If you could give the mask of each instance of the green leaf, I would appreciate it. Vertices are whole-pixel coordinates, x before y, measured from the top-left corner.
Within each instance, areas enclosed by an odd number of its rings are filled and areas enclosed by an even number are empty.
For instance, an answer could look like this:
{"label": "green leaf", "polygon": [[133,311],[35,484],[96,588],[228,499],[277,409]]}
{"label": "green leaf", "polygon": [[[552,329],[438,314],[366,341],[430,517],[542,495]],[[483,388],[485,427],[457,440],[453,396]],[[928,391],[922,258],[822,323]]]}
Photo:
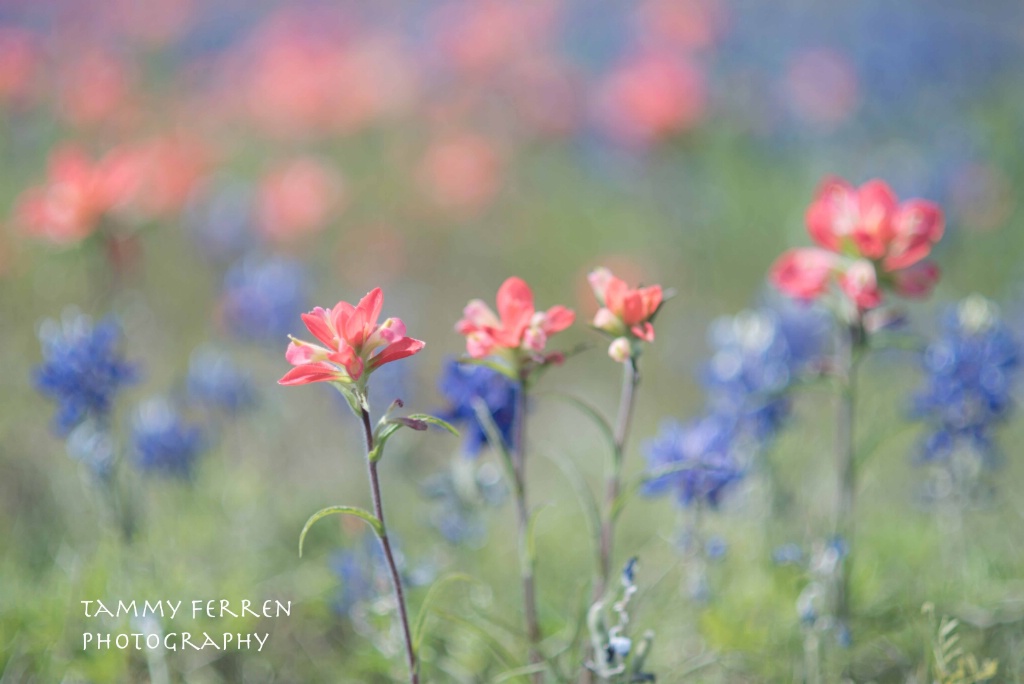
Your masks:
{"label": "green leaf", "polygon": [[444,429],[456,437],[460,437],[460,432],[448,422],[434,416],[418,413],[409,415],[408,418],[421,421]]}
{"label": "green leaf", "polygon": [[504,667],[512,667],[517,660],[516,656],[506,649],[502,640],[496,637],[477,623],[450,612],[438,609],[434,614],[443,619],[458,625],[475,634],[482,639],[485,645],[502,663]]}
{"label": "green leaf", "polygon": [[497,684],[528,675],[547,671],[548,667],[546,663],[535,663],[537,664],[528,665],[509,670],[498,675],[491,680],[492,684]]}
{"label": "green leaf", "polygon": [[322,509],[313,514],[306,522],[301,532],[299,542],[299,556],[302,557],[303,551],[304,540],[308,532],[315,523],[324,517],[335,514],[345,514],[357,517],[365,521],[371,526],[378,537],[382,537],[384,532],[382,523],[378,518],[366,510],[356,507],[355,506],[330,506]]}
{"label": "green leaf", "polygon": [[431,605],[439,594],[441,588],[446,585],[457,582],[480,583],[476,578],[464,573],[451,573],[440,578],[432,584],[420,607],[413,633],[414,645],[414,651],[419,654],[421,645],[425,632],[425,626]]}
{"label": "green leaf", "polygon": [[377,461],[383,456],[384,448],[388,440],[399,430],[404,427],[416,428],[408,421],[416,421],[441,427],[457,437],[461,434],[449,423],[436,417],[425,414],[413,414],[406,417],[385,420],[378,426],[374,436],[374,447],[369,456],[371,462]]}

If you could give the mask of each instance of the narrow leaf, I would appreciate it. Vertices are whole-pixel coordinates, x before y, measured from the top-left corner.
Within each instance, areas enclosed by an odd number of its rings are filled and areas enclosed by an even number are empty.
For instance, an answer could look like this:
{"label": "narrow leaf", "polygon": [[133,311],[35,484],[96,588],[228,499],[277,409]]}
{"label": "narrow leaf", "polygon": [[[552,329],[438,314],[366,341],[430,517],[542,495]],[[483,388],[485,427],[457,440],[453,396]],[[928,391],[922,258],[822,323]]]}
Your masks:
{"label": "narrow leaf", "polygon": [[453,426],[445,420],[426,414],[417,413],[407,417],[410,419],[422,422],[442,428],[458,438],[460,435],[459,431]]}
{"label": "narrow leaf", "polygon": [[536,393],[541,396],[548,396],[557,399],[574,407],[591,420],[595,426],[597,426],[613,454],[616,452],[616,442],[613,428],[606,418],[597,409],[587,402],[573,395],[567,393],[556,391],[548,391]]}
{"label": "narrow leaf", "polygon": [[365,521],[371,526],[378,537],[383,536],[383,527],[379,519],[368,511],[357,507],[345,506],[331,506],[322,509],[312,515],[306,522],[301,532],[299,542],[299,556],[302,557],[303,551],[304,540],[308,532],[315,523],[324,517],[335,514],[345,514],[357,517]]}
{"label": "narrow leaf", "polygon": [[456,582],[479,583],[474,577],[463,573],[451,573],[440,578],[432,584],[421,605],[414,630],[414,651],[418,653],[425,634],[425,624],[431,608],[442,587]]}

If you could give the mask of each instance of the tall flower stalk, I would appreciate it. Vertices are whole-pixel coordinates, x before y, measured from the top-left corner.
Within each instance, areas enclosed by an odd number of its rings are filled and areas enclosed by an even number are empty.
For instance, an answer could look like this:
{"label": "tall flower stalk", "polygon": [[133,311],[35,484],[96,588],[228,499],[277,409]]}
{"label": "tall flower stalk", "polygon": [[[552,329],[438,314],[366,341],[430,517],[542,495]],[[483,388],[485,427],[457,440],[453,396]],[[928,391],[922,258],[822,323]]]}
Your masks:
{"label": "tall flower stalk", "polygon": [[[834,447],[836,460],[837,490],[834,525],[836,538],[848,541],[853,539],[855,520],[855,501],[857,481],[857,468],[854,438],[857,391],[856,375],[860,359],[865,349],[866,337],[862,321],[859,315],[853,323],[839,326],[836,341],[834,371],[837,385],[835,439]],[[838,566],[835,577],[834,604],[835,617],[843,626],[848,622],[850,615],[850,573],[851,559],[848,555]]]}
{"label": "tall flower stalk", "polygon": [[623,379],[616,421],[612,434],[612,453],[607,475],[598,549],[597,574],[593,595],[595,601],[600,600],[608,588],[613,563],[615,526],[619,514],[624,460],[640,377],[638,363],[642,342],[654,342],[655,333],[652,321],[663,303],[664,295],[661,285],[633,288],[605,268],[598,268],[589,274],[588,279],[600,307],[592,322],[593,328],[613,339],[608,349],[609,357],[623,365]]}
{"label": "tall flower stalk", "polygon": [[406,336],[404,323],[399,318],[389,318],[378,324],[383,302],[382,291],[378,288],[369,293],[355,306],[343,301],[331,309],[316,308],[302,318],[310,332],[323,346],[292,338],[285,357],[295,366],[278,382],[283,385],[297,385],[328,381],[341,392],[361,424],[364,436],[373,511],[347,506],[330,506],[319,511],[309,518],[300,534],[299,551],[301,556],[305,536],[314,523],[325,516],[338,513],[356,516],[368,523],[378,537],[393,586],[402,630],[410,683],[419,683],[419,665],[400,573],[387,530],[378,468],[387,440],[402,427],[423,431],[432,423],[458,434],[449,424],[431,416],[419,414],[402,417],[392,416],[393,411],[402,407],[402,401],[396,400],[374,428],[370,421],[367,386],[370,375],[384,364],[414,355],[425,346],[422,341]]}
{"label": "tall flower stalk", "polygon": [[[939,278],[939,268],[926,258],[945,232],[942,210],[936,204],[920,199],[899,200],[886,183],[874,179],[857,187],[835,177],[825,179],[805,214],[807,230],[819,247],[792,249],[781,256],[772,267],[770,277],[775,286],[788,295],[805,300],[826,299],[831,305],[838,327],[832,369],[837,385],[835,444],[837,487],[834,515],[835,532],[852,551],[857,480],[855,441],[857,368],[869,345],[866,315],[883,306],[887,290],[908,298],[928,297]],[[850,556],[837,568],[832,608],[840,630],[845,631],[851,613]]]}
{"label": "tall flower stalk", "polygon": [[564,353],[543,353],[549,337],[568,328],[574,322],[575,314],[564,306],[555,306],[545,311],[536,311],[532,291],[522,279],[512,276],[499,287],[496,299],[497,313],[481,300],[471,300],[464,309],[463,316],[455,330],[466,337],[467,351],[471,361],[488,365],[519,384],[514,431],[510,448],[506,448],[484,405],[477,413],[485,425],[489,424],[494,434],[488,437],[507,455],[507,463],[515,504],[525,632],[529,646],[528,653],[529,664],[538,668],[530,677],[538,684],[543,681],[542,665],[545,661],[540,646],[543,635],[537,608],[536,572],[531,535],[531,514],[527,492],[527,414],[529,391],[538,374],[552,364],[560,363],[564,358]]}

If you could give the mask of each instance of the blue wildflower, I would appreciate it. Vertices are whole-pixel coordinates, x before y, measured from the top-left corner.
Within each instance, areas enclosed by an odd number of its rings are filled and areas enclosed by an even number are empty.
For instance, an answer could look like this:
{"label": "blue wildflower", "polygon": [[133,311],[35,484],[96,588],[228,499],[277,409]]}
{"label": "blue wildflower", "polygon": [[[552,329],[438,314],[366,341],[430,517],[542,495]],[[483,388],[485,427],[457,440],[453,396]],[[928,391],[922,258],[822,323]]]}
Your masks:
{"label": "blue wildflower", "polygon": [[[361,541],[351,547],[337,551],[330,557],[329,566],[340,581],[341,586],[333,602],[334,609],[340,615],[353,616],[353,609],[374,603],[383,598],[392,599],[390,572],[378,539],[372,534],[362,535]],[[433,581],[436,573],[431,566],[423,564],[409,569],[399,541],[394,535],[389,535],[392,550],[403,584],[410,586],[422,586]]]}
{"label": "blue wildflower", "polygon": [[695,502],[717,506],[726,490],[744,476],[732,453],[733,424],[720,416],[708,415],[686,424],[670,421],[663,424],[656,438],[647,442],[645,448],[648,464],[648,473],[653,477],[644,484],[643,493],[649,496],[657,496],[670,491],[675,494],[680,504],[685,506]]}
{"label": "blue wildflower", "polygon": [[293,330],[296,320],[307,308],[307,281],[302,264],[298,261],[281,258],[247,258],[236,264],[226,273],[221,302],[222,320],[230,332],[240,338],[256,342],[278,344]]}
{"label": "blue wildflower", "polygon": [[488,462],[478,467],[475,462],[459,459],[446,470],[428,477],[421,485],[421,491],[425,497],[436,502],[436,506],[430,518],[430,522],[450,544],[477,546],[484,541],[487,532],[483,510],[501,505],[507,496],[507,491],[498,469]]}
{"label": "blue wildflower", "polygon": [[184,478],[191,477],[198,457],[206,446],[202,431],[196,426],[187,423],[171,403],[161,398],[155,398],[143,403],[137,411],[132,426],[132,441],[138,467],[144,471]]}
{"label": "blue wildflower", "polygon": [[448,408],[440,413],[440,417],[450,422],[464,425],[463,433],[464,437],[463,446],[464,453],[471,458],[478,456],[488,441],[486,433],[478,420],[474,403],[481,399],[486,406],[505,443],[511,444],[514,427],[519,386],[500,373],[484,366],[460,363],[454,359],[450,359],[445,364],[439,383],[439,390],[448,402]]}
{"label": "blue wildflower", "polygon": [[703,370],[702,379],[708,395],[709,408],[712,412],[733,418],[739,433],[760,443],[772,439],[790,413],[791,403],[785,392],[801,371],[820,354],[824,338],[823,319],[816,310],[789,304],[786,308],[762,308],[719,319],[711,326],[709,337],[715,354]]}
{"label": "blue wildflower", "polygon": [[61,323],[50,320],[44,322],[39,332],[44,362],[34,370],[34,384],[41,394],[56,401],[57,411],[53,421],[53,429],[56,434],[65,436],[78,425],[90,418],[105,423],[112,409],[114,399],[122,387],[136,380],[137,372],[135,366],[124,361],[120,348],[121,334],[117,325],[109,319],[94,325],[88,316],[70,313]]}
{"label": "blue wildflower", "polygon": [[927,376],[925,386],[914,398],[914,415],[931,426],[920,445],[919,461],[949,463],[952,456],[962,450],[977,457],[983,462],[991,463],[997,455],[993,432],[1007,417],[1013,408],[1012,391],[1020,360],[1020,345],[1001,318],[995,305],[981,297],[972,296],[944,315],[941,335],[927,347],[922,362]]}
{"label": "blue wildflower", "polygon": [[196,349],[191,356],[186,382],[186,389],[189,401],[206,408],[220,410],[230,414],[235,414],[254,405],[256,400],[256,393],[253,381],[249,374],[237,366],[230,356],[210,346],[203,346]]}

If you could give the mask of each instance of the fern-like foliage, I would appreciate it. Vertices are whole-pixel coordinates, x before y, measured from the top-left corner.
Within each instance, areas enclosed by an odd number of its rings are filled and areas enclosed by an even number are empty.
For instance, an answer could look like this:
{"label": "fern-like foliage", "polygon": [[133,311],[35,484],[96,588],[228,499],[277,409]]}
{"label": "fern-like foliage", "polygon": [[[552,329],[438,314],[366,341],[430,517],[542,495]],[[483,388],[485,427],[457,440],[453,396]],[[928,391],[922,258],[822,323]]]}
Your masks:
{"label": "fern-like foliage", "polygon": [[[991,681],[998,672],[998,661],[990,659],[979,661],[973,653],[965,653],[957,631],[960,624],[959,620],[944,615],[938,623],[932,646],[934,665],[935,684],[981,684]],[[923,611],[934,619],[934,606],[929,603],[924,606]]]}

